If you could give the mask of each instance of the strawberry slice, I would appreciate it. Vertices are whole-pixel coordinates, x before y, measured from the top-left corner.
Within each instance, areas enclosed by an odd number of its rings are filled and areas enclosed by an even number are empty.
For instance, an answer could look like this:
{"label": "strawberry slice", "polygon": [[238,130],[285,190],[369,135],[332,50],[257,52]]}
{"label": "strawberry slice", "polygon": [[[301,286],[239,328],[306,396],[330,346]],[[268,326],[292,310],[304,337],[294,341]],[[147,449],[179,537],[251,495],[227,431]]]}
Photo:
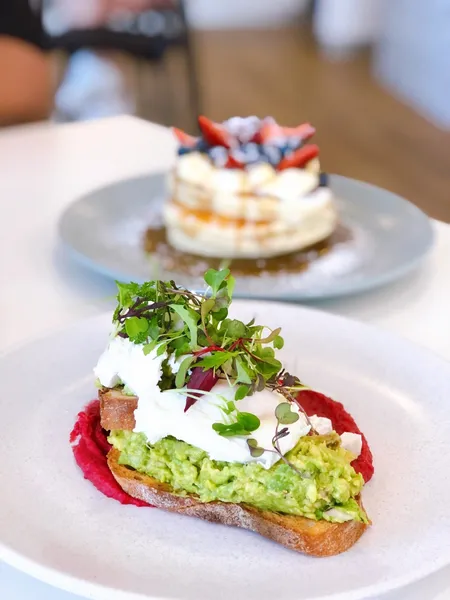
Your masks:
{"label": "strawberry slice", "polygon": [[265,144],[273,142],[273,140],[280,139],[278,140],[283,141],[285,137],[282,127],[276,123],[272,122],[268,122],[263,124],[257,135],[259,134],[259,138],[260,142]]}
{"label": "strawberry slice", "polygon": [[290,168],[300,168],[304,167],[307,162],[319,155],[319,148],[316,144],[311,144],[302,147],[280,161],[276,169],[280,171]]}
{"label": "strawberry slice", "polygon": [[229,155],[226,163],[223,168],[232,169],[243,169],[244,165],[243,163],[237,160],[231,155]]}
{"label": "strawberry slice", "polygon": [[259,145],[263,144],[265,140],[263,136],[265,131],[267,136],[271,132],[270,126],[278,127],[275,121],[272,117],[265,117],[260,123],[259,129],[255,133],[250,142]]}
{"label": "strawberry slice", "polygon": [[172,130],[174,134],[182,146],[190,148],[194,147],[197,143],[198,142],[198,138],[190,135],[179,129],[173,126]]}
{"label": "strawberry slice", "polygon": [[309,123],[305,123],[293,128],[285,127],[282,128],[284,135],[289,138],[298,138],[302,140],[302,141],[310,139],[314,135],[316,131],[314,127],[312,127]]}
{"label": "strawberry slice", "polygon": [[276,123],[270,123],[270,122],[263,125],[258,133],[262,143],[270,143],[274,140],[278,140],[283,141],[290,138],[297,138],[302,141],[309,139],[314,135],[315,130],[308,122],[293,128],[282,127]]}
{"label": "strawberry slice", "polygon": [[251,139],[250,142],[253,143],[257,144],[259,145],[263,143],[263,139],[261,133],[261,131],[257,131]]}
{"label": "strawberry slice", "polygon": [[204,116],[198,116],[198,123],[202,133],[204,139],[209,145],[214,146],[222,146],[226,148],[230,148],[230,137],[228,133],[225,128],[221,125],[212,121]]}

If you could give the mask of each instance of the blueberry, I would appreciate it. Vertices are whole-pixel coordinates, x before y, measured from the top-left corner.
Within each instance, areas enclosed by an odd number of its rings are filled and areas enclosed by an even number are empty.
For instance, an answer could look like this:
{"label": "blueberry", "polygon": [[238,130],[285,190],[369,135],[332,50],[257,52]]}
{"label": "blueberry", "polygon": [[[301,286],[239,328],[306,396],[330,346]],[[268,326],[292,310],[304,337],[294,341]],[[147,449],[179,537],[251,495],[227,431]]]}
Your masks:
{"label": "blueberry", "polygon": [[227,163],[228,157],[228,153],[227,149],[221,146],[215,146],[209,149],[208,154],[214,164],[218,167],[223,167]]}
{"label": "blueberry", "polygon": [[329,185],[329,178],[327,173],[323,172],[321,172],[319,176],[319,187],[328,187]]}
{"label": "blueberry", "polygon": [[290,150],[295,150],[301,146],[302,142],[301,138],[293,136],[294,137],[291,137],[287,138],[286,144],[287,148],[292,149]]}
{"label": "blueberry", "polygon": [[292,148],[288,145],[284,145],[279,148],[282,158],[286,157],[287,156],[292,153]]}
{"label": "blueberry", "polygon": [[257,144],[253,143],[248,143],[246,144],[242,144],[239,149],[235,151],[234,156],[236,159],[245,164],[249,164],[258,162],[261,158],[260,148]]}
{"label": "blueberry", "polygon": [[261,148],[263,156],[265,156],[269,163],[275,166],[279,163],[283,156],[280,148],[272,145],[265,145]]}
{"label": "blueberry", "polygon": [[195,150],[202,153],[206,153],[209,151],[210,147],[209,145],[204,139],[200,138],[197,142],[195,146]]}
{"label": "blueberry", "polygon": [[192,148],[191,147],[181,146],[179,147],[178,148],[178,155],[181,156],[189,153],[192,152]]}
{"label": "blueberry", "polygon": [[298,138],[289,138],[286,144],[280,146],[281,153],[283,158],[288,156],[290,155],[297,150],[302,146],[302,141]]}

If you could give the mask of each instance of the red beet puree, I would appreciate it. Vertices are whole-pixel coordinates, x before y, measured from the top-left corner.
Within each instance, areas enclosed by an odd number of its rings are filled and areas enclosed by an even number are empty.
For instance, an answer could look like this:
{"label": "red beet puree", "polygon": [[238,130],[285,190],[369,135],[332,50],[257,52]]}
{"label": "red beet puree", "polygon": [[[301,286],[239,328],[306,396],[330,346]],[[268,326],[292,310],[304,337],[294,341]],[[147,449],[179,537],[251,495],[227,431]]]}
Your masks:
{"label": "red beet puree", "polygon": [[[109,469],[106,458],[111,446],[107,440],[106,433],[100,426],[100,405],[97,399],[86,406],[84,410],[78,414],[77,420],[70,436],[74,457],[84,476],[88,480],[101,492],[108,497],[116,500],[123,504],[131,504],[139,507],[150,506],[142,501],[135,499],[122,490]],[[345,432],[358,433],[362,435],[362,453],[352,464],[356,471],[362,474],[366,483],[370,480],[374,471],[372,455],[366,439],[357,426],[350,414],[346,412],[342,404],[314,391],[306,390],[299,393],[299,401],[308,415],[316,415],[329,418],[338,434]]]}
{"label": "red beet puree", "polygon": [[70,436],[70,440],[76,462],[82,471],[84,476],[88,480],[101,492],[108,497],[116,500],[123,504],[132,504],[139,507],[150,505],[132,497],[122,490],[114,478],[108,466],[106,457],[111,447],[107,440],[106,434],[100,424],[100,405],[97,399],[86,406],[84,410],[78,414],[77,420]]}

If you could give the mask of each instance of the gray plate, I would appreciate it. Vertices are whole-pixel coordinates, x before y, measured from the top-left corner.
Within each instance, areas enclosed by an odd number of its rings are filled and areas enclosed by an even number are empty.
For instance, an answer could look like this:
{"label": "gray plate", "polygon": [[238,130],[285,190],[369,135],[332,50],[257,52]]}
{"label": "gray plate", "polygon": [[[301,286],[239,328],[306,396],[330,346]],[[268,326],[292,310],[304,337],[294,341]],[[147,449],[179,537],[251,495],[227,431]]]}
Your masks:
{"label": "gray plate", "polygon": [[[292,274],[281,273],[275,275],[237,277],[236,297],[300,300],[327,298],[356,293],[388,283],[408,273],[422,261],[432,246],[433,232],[430,221],[418,208],[395,194],[368,184],[333,174],[330,178],[332,190],[336,196],[343,226],[351,232],[350,238],[334,245],[328,252],[312,261],[305,271]],[[154,278],[174,278],[179,283],[192,289],[203,289],[202,278],[164,271],[158,262],[157,255],[147,255],[142,248],[142,238],[149,224],[157,219],[160,206],[165,194],[165,178],[163,173],[124,181],[99,189],[81,198],[68,207],[60,219],[59,230],[61,238],[76,259],[97,272],[120,281],[142,282]]]}

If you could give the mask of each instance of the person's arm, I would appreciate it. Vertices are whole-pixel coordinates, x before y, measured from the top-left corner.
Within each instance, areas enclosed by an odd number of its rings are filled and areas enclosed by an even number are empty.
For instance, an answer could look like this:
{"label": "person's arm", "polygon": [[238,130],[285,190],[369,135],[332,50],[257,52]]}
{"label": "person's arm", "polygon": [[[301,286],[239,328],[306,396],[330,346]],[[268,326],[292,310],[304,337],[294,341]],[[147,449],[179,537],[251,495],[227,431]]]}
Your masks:
{"label": "person's arm", "polygon": [[50,115],[53,103],[54,86],[52,65],[48,56],[36,46],[23,40],[5,35],[0,35],[0,126],[44,119]]}
{"label": "person's arm", "polygon": [[39,9],[42,0],[0,0],[0,125],[20,123],[44,119],[50,115],[52,109],[54,89],[52,66],[47,54],[42,50],[45,46],[45,37]]}

